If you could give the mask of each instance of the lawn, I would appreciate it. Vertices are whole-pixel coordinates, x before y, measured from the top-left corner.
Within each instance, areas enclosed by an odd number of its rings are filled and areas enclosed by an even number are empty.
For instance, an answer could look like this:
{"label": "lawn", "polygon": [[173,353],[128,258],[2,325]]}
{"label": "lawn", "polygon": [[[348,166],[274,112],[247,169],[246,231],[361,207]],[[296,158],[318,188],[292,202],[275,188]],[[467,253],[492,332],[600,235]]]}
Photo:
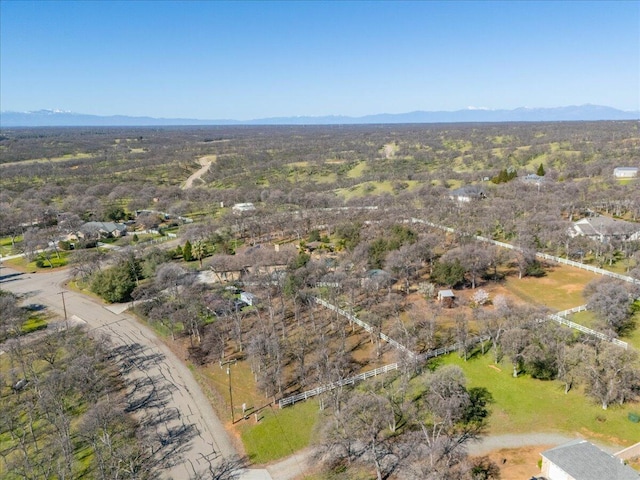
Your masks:
{"label": "lawn", "polygon": [[[15,254],[17,253],[12,244],[11,237],[2,237],[0,240],[0,255],[6,256]],[[15,243],[16,245],[23,241],[23,236],[21,235],[15,238]]]}
{"label": "lawn", "polygon": [[47,320],[41,315],[35,315],[37,316],[32,316],[26,321],[25,321],[21,327],[21,333],[26,334],[39,330],[47,328]]}
{"label": "lawn", "polygon": [[[265,398],[256,388],[254,377],[247,362],[242,361],[230,364],[231,378],[227,373],[227,365],[211,364],[206,367],[192,370],[199,382],[210,397],[219,417],[241,437],[247,455],[257,464],[265,463],[285,457],[308,446],[318,417],[319,410],[317,401],[301,402],[281,410],[276,404],[272,404],[272,399]],[[235,424],[231,423],[229,387],[230,378],[233,400]],[[242,404],[246,405],[246,420],[242,416]],[[255,423],[257,414],[259,422]]]}
{"label": "lawn", "polygon": [[[6,264],[21,270],[32,272],[35,272],[39,270],[49,270],[51,267],[48,260],[43,259],[44,265],[43,267],[38,267],[35,260],[30,262],[24,257],[17,258],[5,261]],[[68,264],[70,252],[66,251],[59,251],[60,259],[54,254],[49,258],[54,268],[64,267]]]}
{"label": "lawn", "polygon": [[574,314],[567,317],[569,320],[592,329],[596,329],[596,319],[597,321],[596,314],[592,311],[583,311]]}
{"label": "lawn", "polygon": [[624,335],[621,339],[629,343],[633,347],[638,350],[640,350],[640,312],[638,312],[634,315],[633,320],[635,323],[635,328],[629,333]]}
{"label": "lawn", "polygon": [[582,294],[584,287],[591,281],[601,276],[573,267],[562,265],[555,265],[546,269],[546,275],[540,278],[528,277],[521,279],[510,276],[505,280],[505,288],[511,293],[526,302],[543,305],[555,310],[564,310],[587,303]]}
{"label": "lawn", "polygon": [[524,434],[531,432],[559,432],[577,435],[615,446],[627,446],[637,442],[640,437],[640,425],[629,421],[627,417],[630,412],[640,412],[640,403],[633,403],[622,406],[612,405],[606,411],[576,388],[564,394],[564,385],[558,381],[544,381],[533,379],[527,375],[522,375],[518,378],[513,378],[511,366],[507,361],[497,366],[493,364],[493,353],[482,356],[474,357],[466,362],[454,354],[444,357],[444,363],[459,365],[464,371],[468,379],[468,387],[486,387],[491,393],[495,401],[489,421],[489,433],[494,435],[507,433]]}
{"label": "lawn", "polygon": [[319,407],[317,400],[308,400],[280,410],[276,405],[268,407],[258,413],[260,420],[256,425],[254,416],[238,425],[247,454],[254,463],[261,464],[288,456],[308,446],[311,440],[312,433],[318,418]]}
{"label": "lawn", "polygon": [[613,263],[613,265],[606,264],[602,268],[609,271],[623,275],[629,275],[629,269],[633,268],[637,265],[632,260],[629,262],[622,260],[620,260]]}

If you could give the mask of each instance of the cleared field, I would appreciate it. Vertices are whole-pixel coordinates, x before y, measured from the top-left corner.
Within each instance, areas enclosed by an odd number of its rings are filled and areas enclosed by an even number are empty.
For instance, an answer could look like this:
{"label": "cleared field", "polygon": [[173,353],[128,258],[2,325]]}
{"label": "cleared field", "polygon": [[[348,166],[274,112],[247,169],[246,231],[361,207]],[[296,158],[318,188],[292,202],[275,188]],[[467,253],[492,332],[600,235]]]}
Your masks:
{"label": "cleared field", "polygon": [[507,290],[524,301],[549,307],[554,310],[563,310],[587,303],[582,294],[585,286],[591,281],[601,277],[585,270],[563,265],[553,265],[547,272],[545,276],[540,278],[528,277],[521,279],[514,277],[508,277],[504,285]]}
{"label": "cleared field", "polygon": [[95,157],[93,154],[85,153],[77,153],[73,154],[68,154],[60,157],[44,158],[30,159],[24,160],[17,162],[12,162],[0,163],[0,167],[5,166],[18,165],[25,165],[37,163],[49,163],[51,162],[56,163],[68,161],[86,159]]}
{"label": "cleared field", "polygon": [[347,172],[347,177],[350,178],[360,178],[368,168],[366,162],[361,162]]}

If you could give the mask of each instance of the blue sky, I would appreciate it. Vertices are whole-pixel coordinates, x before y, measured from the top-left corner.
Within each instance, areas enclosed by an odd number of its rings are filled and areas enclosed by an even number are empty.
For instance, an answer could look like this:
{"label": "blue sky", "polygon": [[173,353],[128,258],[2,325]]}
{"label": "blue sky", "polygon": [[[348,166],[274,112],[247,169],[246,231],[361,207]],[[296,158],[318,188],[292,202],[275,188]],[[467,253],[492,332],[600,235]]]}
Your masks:
{"label": "blue sky", "polygon": [[126,1],[51,1],[37,2],[0,0],[0,110],[7,111],[58,109],[92,114],[240,120],[279,116],[360,115],[428,110],[457,110],[472,106],[489,108],[546,107],[593,103],[628,110],[640,110],[640,1],[497,2],[481,1],[310,2]]}

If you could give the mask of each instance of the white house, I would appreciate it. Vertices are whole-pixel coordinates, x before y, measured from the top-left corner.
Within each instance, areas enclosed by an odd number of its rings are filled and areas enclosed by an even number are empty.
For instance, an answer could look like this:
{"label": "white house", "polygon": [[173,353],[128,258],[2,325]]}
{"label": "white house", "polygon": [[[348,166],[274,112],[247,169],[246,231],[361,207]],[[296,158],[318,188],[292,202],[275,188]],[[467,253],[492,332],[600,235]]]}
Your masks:
{"label": "white house", "polygon": [[613,172],[615,178],[634,178],[638,176],[639,168],[637,167],[616,167]]}
{"label": "white house", "polygon": [[579,439],[564,444],[541,453],[542,459],[541,473],[546,480],[640,480],[640,474],[624,464],[622,460],[605,452],[588,441]]}
{"label": "white house", "polygon": [[239,203],[235,204],[232,208],[233,213],[239,213],[256,210],[255,209],[255,207],[253,203],[248,202],[246,203]]}
{"label": "white house", "polygon": [[586,217],[574,223],[569,233],[572,236],[585,236],[603,243],[607,243],[615,239],[625,241],[631,241],[640,239],[640,224],[615,219],[603,216]]}

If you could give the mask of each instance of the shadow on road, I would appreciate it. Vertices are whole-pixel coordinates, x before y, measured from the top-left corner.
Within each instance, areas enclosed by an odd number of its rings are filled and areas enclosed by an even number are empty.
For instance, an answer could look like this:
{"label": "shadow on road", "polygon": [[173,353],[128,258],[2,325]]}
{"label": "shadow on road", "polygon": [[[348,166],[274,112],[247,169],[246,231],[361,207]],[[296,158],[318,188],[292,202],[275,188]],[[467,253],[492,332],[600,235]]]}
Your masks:
{"label": "shadow on road", "polygon": [[134,343],[113,348],[110,352],[110,356],[120,368],[121,373],[126,377],[127,397],[126,412],[135,414],[141,426],[140,434],[144,443],[149,449],[156,468],[167,469],[181,462],[183,455],[190,447],[191,440],[199,434],[197,427],[177,409],[167,407],[177,386],[162,372],[167,371],[164,354],[154,352],[140,344]]}
{"label": "shadow on road", "polygon": [[0,275],[0,283],[4,283],[17,280],[25,273],[20,272],[18,273],[13,273],[5,275]]}
{"label": "shadow on road", "polygon": [[126,375],[130,373],[134,370],[138,370],[142,372],[146,371],[151,367],[160,363],[164,360],[164,355],[158,353],[148,352],[145,347],[137,343],[116,347],[110,351],[111,357],[117,362],[121,369],[122,374]]}

